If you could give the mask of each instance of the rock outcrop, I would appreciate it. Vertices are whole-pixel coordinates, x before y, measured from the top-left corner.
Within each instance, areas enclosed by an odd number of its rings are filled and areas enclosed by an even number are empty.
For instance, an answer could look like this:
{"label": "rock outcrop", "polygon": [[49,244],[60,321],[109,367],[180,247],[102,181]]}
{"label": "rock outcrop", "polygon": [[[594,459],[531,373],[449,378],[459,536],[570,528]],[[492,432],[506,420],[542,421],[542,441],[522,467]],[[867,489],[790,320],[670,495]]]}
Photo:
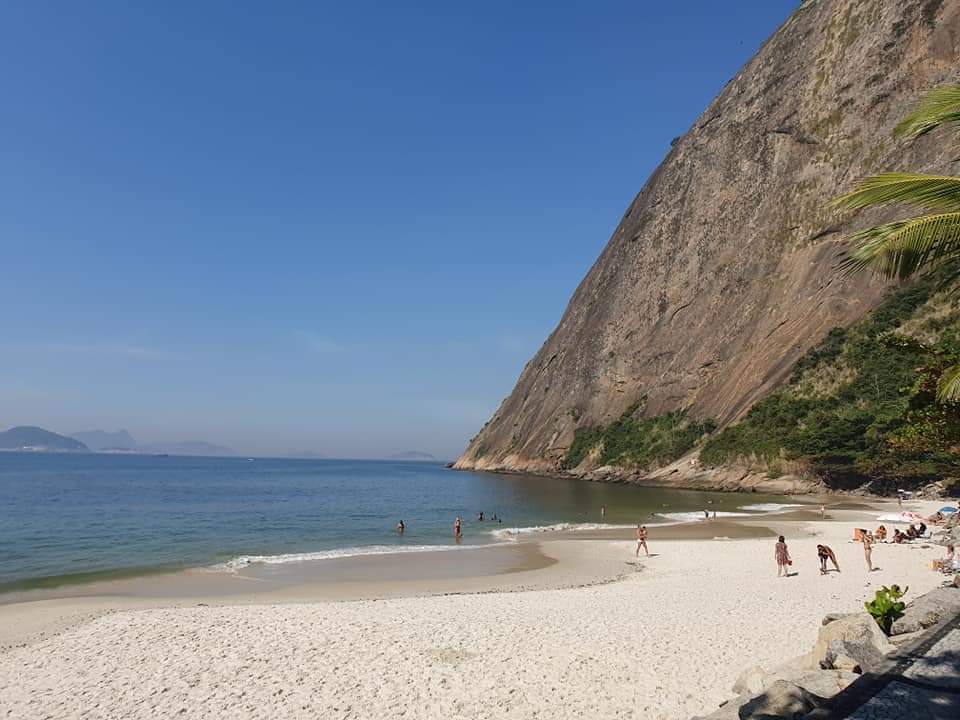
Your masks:
{"label": "rock outcrop", "polygon": [[[604,251],[576,291],[557,328],[523,371],[515,388],[456,463],[458,468],[543,472],[556,471],[578,428],[608,423],[643,396],[648,416],[685,406],[694,415],[731,423],[785,378],[796,359],[835,326],[848,326],[877,304],[885,287],[867,276],[841,278],[836,266],[845,231],[892,216],[882,213],[841,218],[824,205],[866,174],[895,168],[941,173],[957,171],[960,151],[936,132],[915,141],[893,140],[891,130],[925,89],[960,79],[960,0],[807,0],[722,91],[668,155],[630,205]],[[664,482],[669,485],[692,475],[686,464]]]}

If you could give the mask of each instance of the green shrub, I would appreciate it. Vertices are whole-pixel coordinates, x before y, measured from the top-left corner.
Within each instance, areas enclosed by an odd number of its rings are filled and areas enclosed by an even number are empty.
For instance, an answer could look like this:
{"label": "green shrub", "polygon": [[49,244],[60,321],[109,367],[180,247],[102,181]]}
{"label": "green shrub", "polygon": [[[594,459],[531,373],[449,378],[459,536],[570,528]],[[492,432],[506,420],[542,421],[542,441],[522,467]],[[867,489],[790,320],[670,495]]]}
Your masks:
{"label": "green shrub", "polygon": [[[936,343],[931,346],[893,332],[926,304],[937,290],[938,278],[929,278],[892,294],[879,308],[851,328],[832,331],[824,341],[801,358],[784,387],[755,404],[741,421],[708,438],[699,457],[708,466],[757,460],[768,465],[776,458],[799,461],[824,478],[832,487],[845,488],[872,482],[874,490],[922,484],[933,479],[960,477],[960,403],[937,403],[936,386],[945,368],[960,359],[960,311],[938,321],[942,333]],[[817,384],[817,378],[832,380]]]}
{"label": "green shrub", "polygon": [[587,427],[578,429],[562,463],[563,467],[568,469],[577,466],[595,449],[599,450],[598,463],[634,467],[647,468],[672,462],[693,448],[697,441],[716,428],[716,421],[710,418],[698,420],[688,417],[686,410],[679,410],[647,418],[637,418],[643,400],[633,405],[619,418],[608,426]]}
{"label": "green shrub", "polygon": [[900,600],[910,588],[905,588],[902,592],[897,584],[889,587],[885,586],[876,591],[874,600],[863,603],[866,609],[878,624],[885,634],[890,635],[892,626],[896,619],[903,616],[903,611],[906,605]]}

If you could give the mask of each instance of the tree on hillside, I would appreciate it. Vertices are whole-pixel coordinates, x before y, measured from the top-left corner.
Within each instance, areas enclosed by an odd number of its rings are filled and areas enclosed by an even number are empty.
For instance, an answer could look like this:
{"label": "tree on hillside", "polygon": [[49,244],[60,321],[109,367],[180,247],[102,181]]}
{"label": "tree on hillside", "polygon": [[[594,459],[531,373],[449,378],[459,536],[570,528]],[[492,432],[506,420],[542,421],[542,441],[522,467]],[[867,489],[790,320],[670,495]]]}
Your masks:
{"label": "tree on hillside", "polygon": [[[853,191],[834,200],[831,204],[836,208],[853,210],[897,204],[912,205],[926,213],[911,218],[878,225],[851,235],[852,248],[844,264],[851,271],[870,269],[889,278],[903,279],[916,275],[935,271],[943,273],[947,283],[956,289],[960,274],[960,177],[897,173],[887,173],[864,178]],[[929,92],[921,100],[916,110],[897,126],[894,135],[915,138],[945,124],[960,124],[960,85],[940,87]],[[960,363],[945,369],[939,381],[938,398],[942,401],[960,401]]]}

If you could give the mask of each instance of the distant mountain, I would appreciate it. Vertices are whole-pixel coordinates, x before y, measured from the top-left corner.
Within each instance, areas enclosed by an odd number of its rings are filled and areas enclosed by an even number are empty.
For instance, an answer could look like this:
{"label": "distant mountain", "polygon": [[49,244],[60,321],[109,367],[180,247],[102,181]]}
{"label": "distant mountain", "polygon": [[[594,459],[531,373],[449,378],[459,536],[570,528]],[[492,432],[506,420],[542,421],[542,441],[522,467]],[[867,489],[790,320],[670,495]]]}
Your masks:
{"label": "distant mountain", "polygon": [[181,442],[168,442],[154,443],[138,446],[138,451],[143,453],[196,456],[232,456],[237,454],[230,448],[202,441],[183,441]]}
{"label": "distant mountain", "polygon": [[0,450],[19,450],[43,452],[89,452],[89,448],[83,443],[73,438],[58,434],[38,427],[26,426],[18,426],[4,432],[0,433]]}
{"label": "distant mountain", "polygon": [[112,450],[134,450],[137,446],[135,439],[125,430],[119,430],[115,432],[109,432],[101,430],[94,430],[71,433],[71,437],[85,444],[90,449],[94,451]]}
{"label": "distant mountain", "polygon": [[432,455],[428,453],[416,451],[407,451],[391,455],[389,459],[397,460],[416,461],[437,461],[437,459]]}

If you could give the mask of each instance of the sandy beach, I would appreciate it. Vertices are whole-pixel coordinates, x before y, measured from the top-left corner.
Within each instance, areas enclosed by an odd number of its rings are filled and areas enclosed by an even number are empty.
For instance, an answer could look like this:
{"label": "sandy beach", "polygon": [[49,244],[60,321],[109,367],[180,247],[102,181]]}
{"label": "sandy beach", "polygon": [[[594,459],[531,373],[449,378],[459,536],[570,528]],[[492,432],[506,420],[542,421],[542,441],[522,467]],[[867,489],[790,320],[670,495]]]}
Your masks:
{"label": "sandy beach", "polygon": [[[867,573],[861,546],[850,541],[854,526],[876,526],[877,510],[832,510],[826,522],[807,512],[775,515],[745,523],[700,523],[701,540],[667,539],[671,532],[650,531],[651,556],[634,563],[634,544],[627,531],[594,539],[540,538],[495,561],[489,575],[445,578],[431,572],[409,582],[391,578],[379,583],[366,575],[280,586],[274,591],[161,598],[148,592],[48,598],[0,605],[0,716],[12,718],[277,718],[598,717],[685,718],[710,711],[733,694],[729,688],[741,671],[756,664],[769,669],[810,650],[825,612],[856,611],[883,584],[909,585],[912,598],[940,584],[942,578],[928,567],[944,550],[936,545],[879,545],[874,552],[875,573]],[[796,576],[776,578],[772,537],[719,539],[731,525],[787,534]],[[842,572],[819,575],[815,547],[821,541],[836,550]],[[940,503],[911,503],[911,507],[927,513]]]}

